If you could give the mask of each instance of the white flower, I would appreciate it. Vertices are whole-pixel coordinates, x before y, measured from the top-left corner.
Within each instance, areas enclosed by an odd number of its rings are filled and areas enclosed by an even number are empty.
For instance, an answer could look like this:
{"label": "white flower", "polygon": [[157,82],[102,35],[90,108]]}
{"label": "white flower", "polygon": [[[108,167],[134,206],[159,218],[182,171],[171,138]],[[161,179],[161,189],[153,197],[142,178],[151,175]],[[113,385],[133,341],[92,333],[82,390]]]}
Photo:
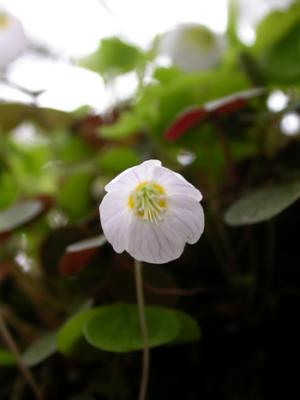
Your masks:
{"label": "white flower", "polygon": [[10,63],[17,59],[23,51],[27,45],[27,41],[25,35],[21,22],[15,17],[0,10],[0,71],[6,69]]}
{"label": "white flower", "polygon": [[194,244],[199,240],[204,228],[204,216],[202,207],[200,203],[202,196],[200,192],[180,175],[167,168],[161,166],[161,162],[157,160],[150,160],[126,170],[111,181],[104,189],[108,192],[104,197],[100,205],[100,218],[104,234],[118,254],[125,250],[134,258],[138,260],[156,264],[165,263],[178,258],[183,252],[185,243]]}
{"label": "white flower", "polygon": [[223,37],[213,33],[207,28],[198,24],[182,24],[174,29],[169,31],[162,35],[159,44],[159,52],[170,57],[175,65],[182,69],[183,71],[190,72],[212,68],[219,62],[224,52],[225,46],[225,41]]}

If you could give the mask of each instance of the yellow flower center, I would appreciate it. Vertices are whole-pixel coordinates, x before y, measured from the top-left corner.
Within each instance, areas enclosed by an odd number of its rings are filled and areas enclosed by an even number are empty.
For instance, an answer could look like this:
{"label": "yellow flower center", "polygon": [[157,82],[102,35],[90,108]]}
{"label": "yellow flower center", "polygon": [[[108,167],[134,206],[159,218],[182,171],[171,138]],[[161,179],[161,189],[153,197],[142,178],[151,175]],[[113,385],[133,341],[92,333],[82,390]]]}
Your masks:
{"label": "yellow flower center", "polygon": [[166,205],[165,191],[163,187],[155,182],[151,181],[152,182],[145,181],[137,185],[137,186],[130,195],[128,199],[128,205],[138,217],[140,217],[147,221],[152,222],[159,223],[162,219],[162,213],[165,211],[167,204]]}
{"label": "yellow flower center", "polygon": [[0,29],[4,28],[9,24],[9,20],[8,16],[2,13],[0,13]]}

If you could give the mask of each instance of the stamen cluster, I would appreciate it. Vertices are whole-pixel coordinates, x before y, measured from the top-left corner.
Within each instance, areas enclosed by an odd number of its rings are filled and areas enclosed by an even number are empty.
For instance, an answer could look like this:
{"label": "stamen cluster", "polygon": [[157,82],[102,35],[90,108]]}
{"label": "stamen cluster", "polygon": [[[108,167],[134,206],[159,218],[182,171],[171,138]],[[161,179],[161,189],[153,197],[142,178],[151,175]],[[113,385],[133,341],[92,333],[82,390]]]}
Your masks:
{"label": "stamen cluster", "polygon": [[135,213],[138,216],[149,222],[159,223],[162,219],[162,214],[166,208],[166,198],[164,189],[161,186],[154,182],[141,182],[129,196],[129,206]]}

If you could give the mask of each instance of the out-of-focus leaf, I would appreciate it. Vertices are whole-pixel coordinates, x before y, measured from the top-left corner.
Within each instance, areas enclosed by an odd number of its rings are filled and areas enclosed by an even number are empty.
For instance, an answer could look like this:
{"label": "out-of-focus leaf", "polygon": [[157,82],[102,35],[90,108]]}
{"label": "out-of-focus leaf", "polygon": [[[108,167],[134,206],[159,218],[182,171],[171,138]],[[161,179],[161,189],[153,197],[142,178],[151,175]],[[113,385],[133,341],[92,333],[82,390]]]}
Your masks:
{"label": "out-of-focus leaf", "polygon": [[300,180],[291,182],[284,183],[262,188],[245,195],[230,206],[225,215],[225,220],[227,224],[235,226],[253,224],[269,220],[277,215],[288,207],[300,198]]}
{"label": "out-of-focus leaf", "polygon": [[237,31],[238,10],[238,7],[237,0],[230,0],[228,4],[228,17],[227,32],[227,36],[232,45],[240,45],[241,43],[238,36]]}
{"label": "out-of-focus leaf", "polygon": [[172,67],[160,67],[156,68],[153,74],[153,78],[161,82],[162,83],[166,83],[171,82],[184,74],[183,72],[176,67],[174,66],[170,66]]}
{"label": "out-of-focus leaf", "polygon": [[[137,306],[129,304],[117,304],[108,306],[99,307],[95,313],[90,319],[86,321],[84,328],[84,335],[90,344],[101,350],[115,352],[126,352],[143,349],[143,343],[139,320]],[[158,307],[148,306],[145,310],[149,336],[149,347],[155,347],[165,344],[173,340],[180,330],[180,325],[176,316],[171,310]]]}
{"label": "out-of-focus leaf", "polygon": [[121,139],[130,136],[139,132],[144,124],[140,117],[134,113],[128,112],[124,112],[120,117],[118,121],[114,124],[106,125],[101,126],[98,131],[100,136],[107,139]]}
{"label": "out-of-focus leaf", "polygon": [[9,208],[0,211],[0,233],[8,232],[21,226],[29,222],[42,213],[43,209],[43,205],[42,201],[35,199],[23,201],[13,205]]}
{"label": "out-of-focus leaf", "polygon": [[180,329],[178,334],[175,338],[171,343],[172,344],[178,344],[189,343],[194,342],[200,339],[202,335],[198,324],[196,320],[194,319],[189,315],[184,312],[176,310],[177,311],[174,310],[179,321],[180,325]]}
{"label": "out-of-focus leaf", "polygon": [[0,366],[14,366],[16,365],[16,361],[14,355],[9,351],[5,349],[0,347]]}
{"label": "out-of-focus leaf", "polygon": [[106,151],[102,153],[99,159],[99,165],[101,169],[104,173],[109,173],[115,175],[123,171],[128,168],[138,164],[140,160],[137,153],[133,149],[122,147],[124,148],[113,148]]}
{"label": "out-of-focus leaf", "polygon": [[41,254],[42,264],[48,273],[53,274],[57,274],[57,268],[61,259],[64,254],[67,247],[69,245],[83,239],[87,236],[87,231],[81,228],[73,227],[64,227],[51,231],[48,236],[44,242],[41,247]]}
{"label": "out-of-focus leaf", "polygon": [[97,251],[96,247],[91,249],[87,249],[79,252],[65,252],[61,259],[59,263],[59,270],[61,275],[65,277],[75,275],[82,271],[90,262]]}
{"label": "out-of-focus leaf", "polygon": [[99,247],[106,243],[106,239],[104,235],[88,239],[78,242],[72,244],[67,247],[66,250],[59,263],[59,267],[60,273],[64,276],[70,276],[78,273],[85,268],[93,257]]}
{"label": "out-of-focus leaf", "polygon": [[83,171],[79,171],[65,178],[62,182],[60,192],[59,191],[57,202],[70,217],[70,218],[75,219],[84,215],[88,210],[91,203],[91,192],[90,188],[92,181],[92,176],[89,172]]}
{"label": "out-of-focus leaf", "polygon": [[88,145],[84,139],[79,136],[72,135],[66,130],[58,130],[52,135],[56,153],[56,157],[62,162],[67,165],[73,165],[77,163],[84,162],[92,158],[93,154],[93,149]]}
{"label": "out-of-focus leaf", "polygon": [[77,253],[85,250],[97,248],[102,246],[102,245],[106,243],[106,239],[104,235],[103,235],[87,239],[70,245],[67,247],[66,251],[70,253]]}
{"label": "out-of-focus leaf", "polygon": [[46,129],[44,130],[51,130],[59,127],[63,127],[69,125],[72,121],[72,115],[68,113],[62,111],[49,108],[38,107],[26,104],[18,103],[0,103],[0,130],[6,132],[11,130],[17,126],[21,123],[25,121],[30,121],[35,122],[41,127]]}
{"label": "out-of-focus leaf", "polygon": [[100,136],[117,139],[125,137],[141,131],[145,131],[156,136],[161,136],[176,117],[184,109],[196,107],[200,105],[245,89],[249,87],[249,82],[243,73],[234,73],[227,71],[212,70],[214,71],[204,71],[200,73],[184,74],[173,80],[167,82],[151,84],[144,89],[136,103],[131,110],[122,114],[120,118],[115,124],[98,129]]}
{"label": "out-of-focus leaf", "polygon": [[300,3],[295,1],[288,9],[279,11],[278,10],[268,14],[259,24],[256,30],[256,39],[255,43],[253,47],[253,51],[258,54],[270,47],[283,38],[294,25],[295,23],[299,22],[300,16]]}
{"label": "out-of-focus leaf", "polygon": [[175,140],[188,130],[200,122],[212,116],[216,116],[229,114],[238,110],[246,105],[248,100],[263,93],[263,90],[259,88],[253,88],[242,92],[238,92],[220,99],[217,99],[206,103],[200,107],[195,107],[185,110],[178,115],[175,120],[166,131],[165,136],[168,140]]}
{"label": "out-of-focus leaf", "polygon": [[0,194],[1,192],[0,201],[0,210],[8,207],[15,201],[16,201],[18,193],[17,193],[14,182],[13,183],[11,175],[7,172],[2,172],[4,173],[0,173]]}
{"label": "out-of-focus leaf", "polygon": [[81,63],[83,66],[101,74],[107,77],[111,77],[128,72],[132,70],[139,65],[139,63],[143,60],[144,56],[141,50],[135,46],[134,46],[123,41],[116,37],[109,38],[106,38],[101,40],[98,50],[93,54],[84,59]]}
{"label": "out-of-focus leaf", "polygon": [[57,333],[53,332],[45,335],[40,338],[29,347],[25,351],[22,355],[22,357],[24,364],[30,367],[37,365],[45,360],[52,355],[57,351],[56,338]]}
{"label": "out-of-focus leaf", "polygon": [[264,51],[261,58],[261,68],[268,81],[279,83],[292,83],[300,81],[300,71],[299,67],[300,63],[300,52],[299,48],[300,34],[300,17],[299,21],[278,41],[272,46]]}
{"label": "out-of-focus leaf", "polygon": [[168,128],[165,133],[165,138],[169,140],[175,140],[179,138],[183,133],[197,124],[202,120],[207,118],[209,114],[203,107],[196,107],[186,110],[185,110],[178,115],[173,123]]}
{"label": "out-of-focus leaf", "polygon": [[300,2],[294,2],[288,9],[281,11],[276,11],[268,15],[259,25],[257,29],[256,41],[252,51],[257,59],[258,65],[265,79],[270,82],[281,83],[288,83],[299,82],[300,78],[299,66],[300,60],[299,44],[300,24]]}
{"label": "out-of-focus leaf", "polygon": [[84,358],[87,353],[96,352],[96,350],[89,345],[86,341],[83,335],[83,329],[84,325],[90,318],[96,314],[98,308],[86,310],[78,313],[74,316],[69,319],[62,327],[58,333],[57,340],[58,351],[68,356],[74,356],[78,355],[79,357]]}

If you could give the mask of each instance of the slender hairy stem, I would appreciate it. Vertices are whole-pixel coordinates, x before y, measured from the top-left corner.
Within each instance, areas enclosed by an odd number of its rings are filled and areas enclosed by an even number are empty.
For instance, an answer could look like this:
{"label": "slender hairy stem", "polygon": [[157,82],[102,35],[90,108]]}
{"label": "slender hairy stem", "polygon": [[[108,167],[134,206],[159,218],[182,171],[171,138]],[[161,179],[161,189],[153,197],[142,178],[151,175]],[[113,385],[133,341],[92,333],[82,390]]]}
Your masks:
{"label": "slender hairy stem", "polygon": [[4,319],[2,315],[2,312],[0,308],[0,335],[10,351],[12,352],[15,357],[18,366],[22,374],[34,393],[37,400],[43,400],[43,396],[41,391],[36,382],[32,374],[28,368],[24,364],[21,357],[20,352],[14,340],[11,335]]}
{"label": "slender hairy stem", "polygon": [[135,272],[135,277],[137,300],[138,308],[140,324],[143,343],[143,361],[141,381],[140,385],[139,400],[145,400],[147,391],[149,372],[150,355],[149,346],[147,325],[145,315],[145,310],[143,286],[142,269],[142,265],[140,261],[135,260],[134,268]]}

